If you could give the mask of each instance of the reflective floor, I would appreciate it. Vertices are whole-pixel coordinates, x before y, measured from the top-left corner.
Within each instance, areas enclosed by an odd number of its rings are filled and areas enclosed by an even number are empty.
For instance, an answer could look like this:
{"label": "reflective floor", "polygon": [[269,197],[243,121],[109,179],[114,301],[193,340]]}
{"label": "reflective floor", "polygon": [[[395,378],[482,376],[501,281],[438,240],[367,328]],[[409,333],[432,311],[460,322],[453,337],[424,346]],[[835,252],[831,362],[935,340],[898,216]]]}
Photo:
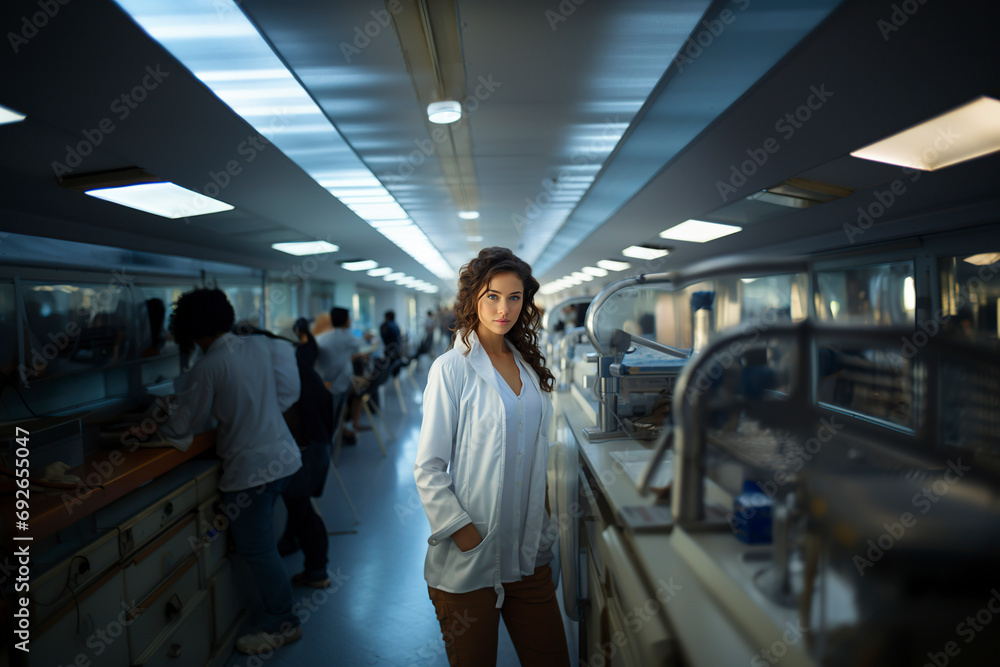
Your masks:
{"label": "reflective floor", "polygon": [[[415,385],[406,379],[401,382],[407,412],[404,416],[392,384],[382,390],[383,411],[395,437],[389,437],[376,417],[388,456],[383,459],[372,430],[360,432],[357,446],[342,448],[338,470],[361,521],[357,524],[336,478],[331,473],[318,506],[330,532],[344,532],[329,536],[329,568],[334,585],[325,591],[308,588],[292,589],[302,622],[303,636],[299,641],[261,658],[233,654],[226,667],[271,667],[313,665],[373,665],[427,667],[448,665],[441,633],[423,576],[423,563],[430,529],[414,485],[413,468],[421,417],[420,405],[428,364],[426,357],[414,375]],[[501,638],[497,664],[506,667],[519,665],[514,649],[501,624]],[[301,570],[303,556],[296,554],[284,558],[289,576]],[[279,504],[276,520],[283,526],[284,510]]]}

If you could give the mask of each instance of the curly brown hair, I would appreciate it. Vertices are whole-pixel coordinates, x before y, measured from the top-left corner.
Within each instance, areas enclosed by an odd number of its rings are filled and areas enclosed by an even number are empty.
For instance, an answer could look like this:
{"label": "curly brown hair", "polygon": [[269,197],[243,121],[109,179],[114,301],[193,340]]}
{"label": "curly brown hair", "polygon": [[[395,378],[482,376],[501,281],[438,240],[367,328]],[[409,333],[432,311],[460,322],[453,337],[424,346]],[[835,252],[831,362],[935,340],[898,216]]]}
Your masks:
{"label": "curly brown hair", "polygon": [[468,337],[471,331],[475,331],[479,324],[478,301],[494,276],[501,273],[515,273],[523,283],[523,306],[517,321],[505,336],[539,377],[541,390],[548,392],[552,391],[554,376],[545,366],[545,359],[538,347],[538,332],[541,314],[532,300],[540,285],[532,275],[530,266],[505,247],[489,247],[481,250],[478,256],[462,267],[459,279],[459,290],[455,305],[455,328],[462,331],[462,342],[469,348]]}

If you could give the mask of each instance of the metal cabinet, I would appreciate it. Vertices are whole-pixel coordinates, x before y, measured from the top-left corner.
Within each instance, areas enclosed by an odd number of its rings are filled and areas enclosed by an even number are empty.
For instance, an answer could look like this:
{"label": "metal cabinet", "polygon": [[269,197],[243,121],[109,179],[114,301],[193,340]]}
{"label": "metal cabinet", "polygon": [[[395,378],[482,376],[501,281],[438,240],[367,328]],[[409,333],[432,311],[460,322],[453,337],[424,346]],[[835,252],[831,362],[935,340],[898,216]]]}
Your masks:
{"label": "metal cabinet", "polygon": [[129,664],[129,644],[127,637],[130,611],[124,603],[124,578],[120,568],[116,567],[67,604],[58,608],[39,628],[31,644],[30,665],[76,665],[87,664],[97,667],[119,667]]}
{"label": "metal cabinet", "polygon": [[78,596],[119,564],[119,551],[116,531],[110,530],[105,533],[59,563],[31,582],[34,622],[43,623],[63,608],[67,603],[72,604],[74,595]]}
{"label": "metal cabinet", "polygon": [[145,548],[129,557],[124,563],[125,590],[128,599],[139,600],[144,598],[176,570],[191,560],[198,559],[196,528],[197,523],[195,514],[188,514],[186,518],[166,531]]}
{"label": "metal cabinet", "polygon": [[[133,664],[143,664],[176,629],[189,613],[189,609],[198,603],[206,595],[199,588],[196,560],[191,558],[168,579],[137,604],[134,618],[128,629],[129,649],[129,656]],[[206,626],[200,630],[211,645]]]}
{"label": "metal cabinet", "polygon": [[155,650],[137,664],[143,667],[184,667],[205,665],[210,658],[211,650],[211,639],[205,629],[209,623],[210,609],[208,598],[204,593],[200,593],[191,603],[189,612],[181,618],[177,626],[170,635],[160,642]]}

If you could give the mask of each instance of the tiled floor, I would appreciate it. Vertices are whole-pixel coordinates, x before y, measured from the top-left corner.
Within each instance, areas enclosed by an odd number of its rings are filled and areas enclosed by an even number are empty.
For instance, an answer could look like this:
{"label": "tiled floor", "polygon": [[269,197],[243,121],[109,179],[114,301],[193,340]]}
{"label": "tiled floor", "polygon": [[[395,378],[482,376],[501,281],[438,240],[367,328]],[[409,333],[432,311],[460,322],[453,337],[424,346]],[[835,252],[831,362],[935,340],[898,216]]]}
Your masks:
{"label": "tiled floor", "polygon": [[[389,456],[382,458],[372,431],[362,431],[357,446],[343,448],[338,470],[362,522],[357,526],[336,480],[331,474],[319,504],[329,531],[358,531],[330,536],[330,571],[341,579],[325,592],[308,588],[294,588],[295,601],[302,603],[303,639],[263,658],[234,655],[226,667],[275,667],[311,665],[377,665],[411,667],[434,667],[448,664],[440,631],[422,574],[429,526],[416,492],[413,469],[421,417],[420,405],[427,364],[426,358],[414,376],[420,392],[408,381],[401,382],[408,414],[401,414],[399,402],[391,385],[385,388],[382,402],[395,438],[382,437]],[[514,649],[502,626],[498,666],[518,666]],[[290,575],[301,570],[301,553],[284,559]]]}

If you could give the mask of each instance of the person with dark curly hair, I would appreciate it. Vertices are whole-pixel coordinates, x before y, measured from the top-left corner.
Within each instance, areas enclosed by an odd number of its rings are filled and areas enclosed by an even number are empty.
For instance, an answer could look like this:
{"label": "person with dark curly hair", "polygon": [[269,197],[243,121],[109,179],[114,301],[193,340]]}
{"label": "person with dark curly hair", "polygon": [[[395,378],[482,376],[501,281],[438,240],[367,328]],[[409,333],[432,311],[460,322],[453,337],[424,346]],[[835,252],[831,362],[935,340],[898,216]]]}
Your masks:
{"label": "person with dark curly hair", "polygon": [[292,610],[292,588],[276,544],[273,526],[275,503],[301,465],[300,451],[282,415],[300,396],[300,379],[293,348],[288,342],[261,336],[238,336],[230,332],[234,322],[234,311],[224,292],[217,289],[197,289],[183,294],[174,306],[169,328],[181,350],[189,353],[196,345],[205,353],[177,383],[178,391],[166,422],[159,428],[167,437],[180,440],[202,429],[211,415],[217,421],[216,450],[224,464],[219,486],[224,506],[240,508],[229,527],[237,550],[251,568],[264,604],[264,616],[260,631],[237,639],[237,650],[249,654],[266,653],[301,637],[300,620]]}
{"label": "person with dark curly hair", "polygon": [[567,646],[550,565],[557,530],[545,507],[549,428],[552,417],[550,394],[554,378],[538,348],[539,311],[532,300],[539,287],[528,265],[504,247],[485,248],[461,270],[455,310],[456,334],[455,346],[432,363],[424,395],[422,423],[415,466],[415,479],[431,528],[424,573],[441,628],[450,665],[496,665],[499,620],[502,616],[522,665],[569,666]]}

